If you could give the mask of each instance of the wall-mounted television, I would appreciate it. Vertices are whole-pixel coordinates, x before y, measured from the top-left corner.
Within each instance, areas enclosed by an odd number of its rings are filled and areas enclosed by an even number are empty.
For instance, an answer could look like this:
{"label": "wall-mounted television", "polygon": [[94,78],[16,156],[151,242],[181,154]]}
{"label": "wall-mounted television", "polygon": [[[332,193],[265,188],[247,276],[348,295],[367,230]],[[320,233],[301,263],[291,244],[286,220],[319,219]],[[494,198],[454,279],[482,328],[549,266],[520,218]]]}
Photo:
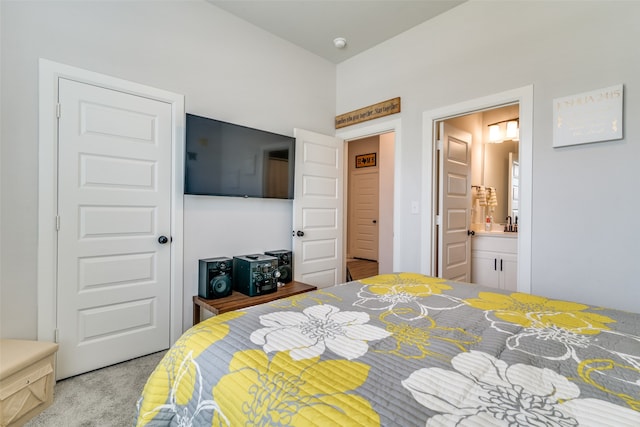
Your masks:
{"label": "wall-mounted television", "polygon": [[293,199],[295,151],[295,138],[190,114],[186,115],[185,194],[286,199]]}

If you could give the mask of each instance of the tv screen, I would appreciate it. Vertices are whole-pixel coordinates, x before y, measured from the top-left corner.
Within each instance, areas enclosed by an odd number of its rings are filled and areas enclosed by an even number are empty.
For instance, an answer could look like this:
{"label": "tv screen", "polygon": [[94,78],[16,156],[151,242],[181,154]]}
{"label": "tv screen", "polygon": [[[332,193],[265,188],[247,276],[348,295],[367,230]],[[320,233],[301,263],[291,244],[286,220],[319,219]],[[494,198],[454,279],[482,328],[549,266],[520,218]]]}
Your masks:
{"label": "tv screen", "polygon": [[293,199],[295,147],[294,138],[186,113],[185,194],[288,199]]}

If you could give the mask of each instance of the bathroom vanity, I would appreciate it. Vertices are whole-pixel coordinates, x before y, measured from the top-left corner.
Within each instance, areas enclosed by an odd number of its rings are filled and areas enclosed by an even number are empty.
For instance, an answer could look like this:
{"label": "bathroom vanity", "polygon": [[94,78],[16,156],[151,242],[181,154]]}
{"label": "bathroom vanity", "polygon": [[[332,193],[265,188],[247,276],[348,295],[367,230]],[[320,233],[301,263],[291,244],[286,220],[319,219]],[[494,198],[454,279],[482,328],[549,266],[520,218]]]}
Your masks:
{"label": "bathroom vanity", "polygon": [[518,234],[511,232],[493,231],[489,232],[477,231],[471,239],[471,279],[472,283],[483,285],[506,290],[517,291],[517,250]]}

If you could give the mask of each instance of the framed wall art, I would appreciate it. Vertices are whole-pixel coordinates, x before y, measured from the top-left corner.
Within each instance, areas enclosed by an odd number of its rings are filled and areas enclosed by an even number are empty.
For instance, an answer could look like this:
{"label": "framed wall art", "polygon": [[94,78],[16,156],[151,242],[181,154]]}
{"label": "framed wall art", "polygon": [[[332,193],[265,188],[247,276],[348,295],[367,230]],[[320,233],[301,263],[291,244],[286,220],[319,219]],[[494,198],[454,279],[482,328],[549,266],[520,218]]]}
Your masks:
{"label": "framed wall art", "polygon": [[578,94],[554,99],[553,112],[554,125],[553,130],[553,148],[621,139],[623,138],[623,84],[618,85]]}

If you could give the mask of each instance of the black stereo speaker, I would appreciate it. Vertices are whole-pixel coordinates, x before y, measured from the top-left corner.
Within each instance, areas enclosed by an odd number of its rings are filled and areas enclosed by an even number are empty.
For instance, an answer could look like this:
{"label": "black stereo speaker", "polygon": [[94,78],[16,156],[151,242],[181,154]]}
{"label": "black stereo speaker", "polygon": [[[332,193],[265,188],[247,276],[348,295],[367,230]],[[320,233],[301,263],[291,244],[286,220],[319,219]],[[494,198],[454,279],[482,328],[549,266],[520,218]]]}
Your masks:
{"label": "black stereo speaker", "polygon": [[225,257],[203,259],[199,260],[199,296],[206,299],[222,298],[231,294],[233,288],[232,283],[233,259]]}
{"label": "black stereo speaker", "polygon": [[278,269],[280,272],[280,276],[279,281],[286,284],[293,281],[293,277],[292,252],[288,250],[274,250],[265,252],[266,255],[275,256],[278,260]]}
{"label": "black stereo speaker", "polygon": [[261,295],[277,291],[277,285],[280,274],[278,270],[278,262],[275,257],[261,254],[253,254],[242,256],[234,256],[233,261],[233,289],[249,296],[254,296]]}

